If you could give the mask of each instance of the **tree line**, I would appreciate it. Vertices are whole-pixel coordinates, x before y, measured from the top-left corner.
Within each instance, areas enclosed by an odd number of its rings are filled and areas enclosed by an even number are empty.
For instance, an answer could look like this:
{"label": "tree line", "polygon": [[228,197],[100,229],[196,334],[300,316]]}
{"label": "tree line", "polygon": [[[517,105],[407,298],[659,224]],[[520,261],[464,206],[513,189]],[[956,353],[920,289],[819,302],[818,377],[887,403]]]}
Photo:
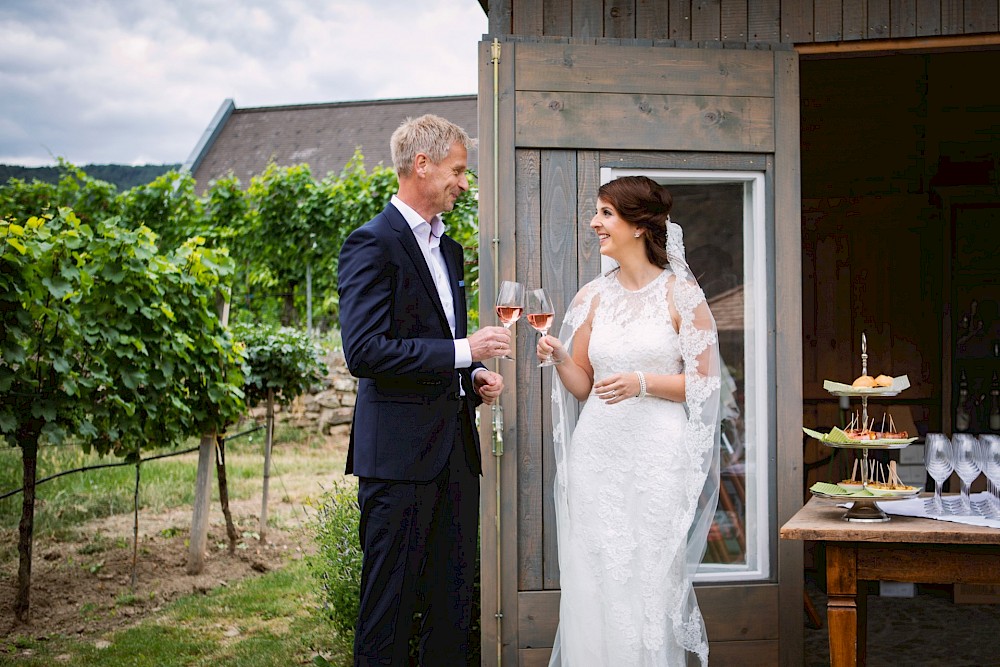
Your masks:
{"label": "tree line", "polygon": [[[93,178],[113,184],[119,191],[147,184],[168,171],[180,169],[180,164],[146,165],[92,164],[81,167]],[[63,169],[62,165],[34,167],[0,164],[0,184],[14,178],[29,181],[36,180],[54,184],[62,177]]]}

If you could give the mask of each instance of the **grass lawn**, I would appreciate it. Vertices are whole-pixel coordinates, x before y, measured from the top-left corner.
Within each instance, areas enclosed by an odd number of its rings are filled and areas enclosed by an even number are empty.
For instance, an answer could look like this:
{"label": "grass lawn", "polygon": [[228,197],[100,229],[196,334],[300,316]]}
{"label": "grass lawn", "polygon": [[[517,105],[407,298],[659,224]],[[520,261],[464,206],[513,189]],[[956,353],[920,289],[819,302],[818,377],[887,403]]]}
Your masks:
{"label": "grass lawn", "polygon": [[[156,517],[169,517],[163,529],[140,539],[139,562],[152,562],[170,544],[169,572],[150,573],[148,566],[139,581],[144,592],[131,595],[124,571],[108,574],[115,556],[132,553],[131,519],[135,484],[135,466],[102,469],[67,475],[38,486],[35,517],[32,609],[58,605],[74,619],[49,628],[42,613],[27,626],[13,624],[0,631],[0,665],[52,666],[236,666],[351,665],[350,649],[322,613],[319,585],[302,556],[312,549],[312,534],[308,529],[309,503],[342,477],[346,444],[335,438],[315,437],[294,429],[276,430],[270,482],[269,533],[282,532],[288,553],[274,550],[258,572],[247,570],[265,548],[255,532],[262,485],[262,432],[229,441],[225,450],[230,499],[242,507],[243,535],[236,557],[249,576],[230,580],[232,566],[224,553],[224,534],[216,524],[211,559],[226,570],[199,589],[186,582],[178,595],[162,598],[153,579],[187,582],[184,566],[198,453],[143,463],[139,495],[139,526],[158,525]],[[0,502],[0,565],[6,585],[13,587],[17,566],[17,528],[22,496],[15,495]],[[76,446],[51,446],[40,449],[38,478],[70,469],[115,461],[86,453]],[[20,486],[20,449],[0,449],[0,494]],[[41,585],[43,576],[67,571],[71,589]],[[221,517],[214,471],[212,512]],[[95,603],[80,593],[104,590]],[[108,527],[125,518],[125,528],[118,532]],[[144,457],[171,450],[144,451]]]}
{"label": "grass lawn", "polygon": [[114,665],[118,667],[268,667],[300,665],[350,665],[350,652],[319,613],[315,582],[303,561],[298,560],[278,571],[213,590],[206,595],[192,595],[176,601],[159,614],[132,627],[116,631],[100,638],[83,640],[59,636],[40,641],[22,638],[14,640],[19,650],[17,657],[0,654],[0,665],[22,665],[26,667],[50,667],[61,664],[83,667]]}

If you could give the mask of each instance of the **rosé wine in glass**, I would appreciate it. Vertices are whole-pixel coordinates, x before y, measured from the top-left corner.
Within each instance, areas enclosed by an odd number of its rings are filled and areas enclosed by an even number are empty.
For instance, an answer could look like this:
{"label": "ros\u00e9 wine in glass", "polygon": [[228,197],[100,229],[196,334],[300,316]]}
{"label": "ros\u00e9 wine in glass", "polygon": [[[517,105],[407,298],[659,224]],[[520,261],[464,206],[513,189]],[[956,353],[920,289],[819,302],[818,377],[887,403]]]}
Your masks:
{"label": "ros\u00e9 wine in glass", "polygon": [[496,309],[498,316],[502,324],[506,327],[508,327],[519,319],[520,319],[523,309],[518,307],[510,306],[497,306]]}
{"label": "ros\u00e9 wine in glass", "polygon": [[[527,319],[530,325],[543,336],[547,334],[554,321],[554,309],[543,288],[528,291],[527,300]],[[542,361],[537,366],[543,367],[559,363],[550,356]]]}
{"label": "ros\u00e9 wine in glass", "polygon": [[[499,319],[504,327],[508,329],[520,318],[524,308],[524,285],[514,281],[501,281],[496,300],[496,311]],[[513,356],[505,355],[500,358],[513,360]]]}

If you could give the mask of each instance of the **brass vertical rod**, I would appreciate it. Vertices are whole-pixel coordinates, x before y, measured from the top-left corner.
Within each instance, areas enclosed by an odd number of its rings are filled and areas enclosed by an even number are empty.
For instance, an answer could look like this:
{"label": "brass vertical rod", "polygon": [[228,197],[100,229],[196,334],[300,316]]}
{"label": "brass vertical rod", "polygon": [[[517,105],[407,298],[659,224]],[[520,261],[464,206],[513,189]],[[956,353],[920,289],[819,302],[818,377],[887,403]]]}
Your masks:
{"label": "brass vertical rod", "polygon": [[[503,415],[499,397],[493,407],[492,434],[492,450],[495,462],[495,488],[496,592],[496,651],[497,667],[502,666],[502,633],[503,625],[501,551],[501,460],[503,453]],[[492,153],[493,169],[493,230],[492,249],[494,270],[493,275],[493,296],[497,294],[499,287],[499,157],[498,117],[499,113],[499,66],[501,47],[498,39],[494,37],[491,47],[491,62],[493,69],[493,149]],[[496,371],[499,372],[499,358],[495,362]]]}

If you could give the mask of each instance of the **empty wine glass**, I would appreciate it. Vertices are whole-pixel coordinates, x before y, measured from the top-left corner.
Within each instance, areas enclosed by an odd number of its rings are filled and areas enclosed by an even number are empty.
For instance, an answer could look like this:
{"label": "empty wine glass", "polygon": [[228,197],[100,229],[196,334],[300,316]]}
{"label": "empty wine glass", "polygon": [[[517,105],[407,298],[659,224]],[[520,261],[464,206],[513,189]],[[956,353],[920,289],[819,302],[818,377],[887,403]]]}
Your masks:
{"label": "empty wine glass", "polygon": [[[508,329],[520,318],[524,308],[524,285],[518,282],[504,280],[500,284],[496,300],[496,311],[499,319],[504,327]],[[513,360],[513,356],[505,355],[501,358]]]}
{"label": "empty wine glass", "polygon": [[981,458],[981,468],[988,481],[988,487],[990,503],[994,515],[1000,514],[1000,435],[990,434],[984,434],[979,437]]}
{"label": "empty wine glass", "polygon": [[[543,336],[547,335],[554,319],[554,309],[543,288],[539,288],[527,291],[527,303],[526,318],[531,326]],[[537,367],[544,367],[560,363],[553,359],[552,355],[550,355],[539,363]]]}
{"label": "empty wine glass", "polygon": [[951,442],[943,433],[928,433],[925,438],[924,453],[925,468],[935,482],[933,505],[933,511],[937,514],[944,514],[944,508],[942,494],[942,485],[949,477],[953,470],[952,447]]}
{"label": "empty wine glass", "polygon": [[976,436],[966,433],[956,433],[952,439],[953,461],[954,469],[961,481],[960,497],[963,514],[973,514],[969,491],[971,484],[980,474],[976,451],[978,444]]}

